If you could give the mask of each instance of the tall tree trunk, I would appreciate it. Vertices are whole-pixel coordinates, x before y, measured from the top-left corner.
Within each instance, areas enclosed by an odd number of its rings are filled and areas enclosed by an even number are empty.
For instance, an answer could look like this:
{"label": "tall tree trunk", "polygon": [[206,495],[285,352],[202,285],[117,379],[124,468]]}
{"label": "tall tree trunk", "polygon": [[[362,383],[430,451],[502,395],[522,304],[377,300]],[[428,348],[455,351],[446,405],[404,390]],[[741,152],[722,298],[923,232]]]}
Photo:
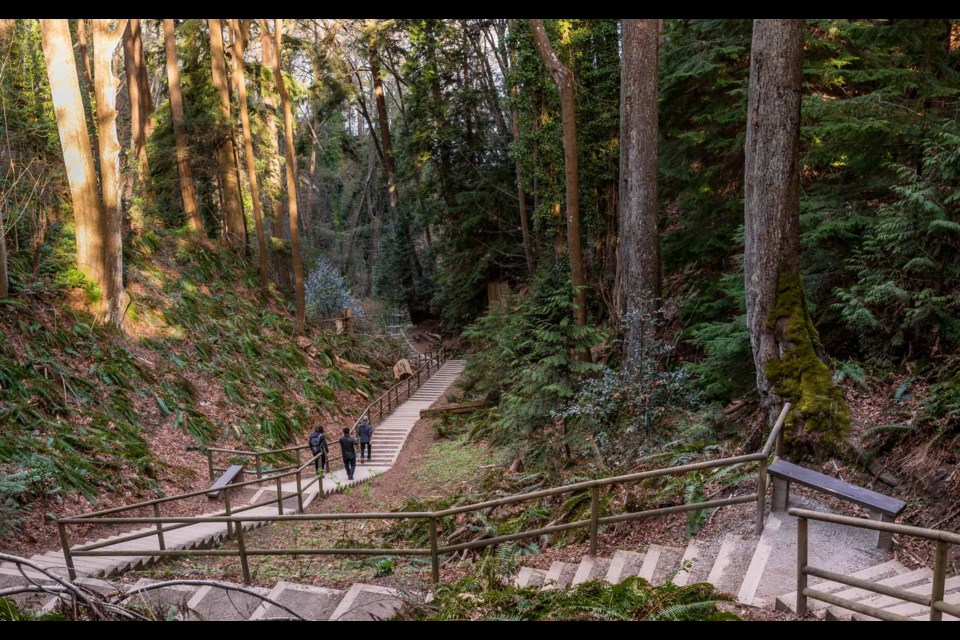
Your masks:
{"label": "tall tree trunk", "polygon": [[265,299],[268,295],[268,275],[267,252],[263,224],[262,211],[259,196],[248,111],[246,87],[243,65],[243,43],[237,19],[232,19],[230,23],[233,34],[233,39],[235,48],[233,57],[244,144],[246,165],[254,216],[260,260],[260,280],[261,294]]}
{"label": "tall tree trunk", "polygon": [[796,440],[809,449],[817,449],[818,440],[830,447],[849,429],[849,413],[840,390],[834,385],[829,369],[820,358],[819,338],[807,312],[800,272],[799,241],[799,140],[804,26],[802,20],[754,20],[745,153],[745,244],[744,265],[747,321],[757,374],[757,387],[770,420],[774,420],[785,397],[793,403],[807,429],[796,434]]}
{"label": "tall tree trunk", "polygon": [[127,20],[120,20],[114,28],[109,27],[111,20],[95,19],[93,23],[94,63],[94,74],[97,109],[97,129],[100,156],[102,204],[102,225],[104,272],[104,305],[103,310],[105,322],[119,327],[128,298],[123,287],[122,250],[119,155],[120,151],[116,125],[116,103],[119,81],[113,69],[113,59],[126,25]]}
{"label": "tall tree trunk", "polygon": [[[522,174],[519,153],[519,115],[516,109],[512,109],[510,113],[510,131],[516,151],[514,156],[517,188],[519,205],[519,212],[524,249],[529,275],[535,271],[535,263],[532,249],[526,204],[526,196],[522,180]],[[520,90],[516,83],[512,83],[510,89],[515,101]],[[507,59],[514,65],[516,52],[511,49]],[[514,20],[509,20],[509,27],[512,31],[514,27]],[[505,73],[508,69],[502,69]]]}
{"label": "tall tree trunk", "polygon": [[394,221],[399,221],[399,195],[395,182],[395,167],[388,116],[382,80],[379,54],[376,43],[376,20],[367,20],[367,26],[370,30],[368,51],[380,134],[385,176],[387,181],[391,213]]}
{"label": "tall tree trunk", "polygon": [[164,19],[163,23],[166,58],[166,69],[168,80],[173,127],[175,140],[180,189],[184,208],[191,230],[203,237],[207,237],[197,205],[195,190],[190,163],[190,158],[184,119],[182,96],[178,63],[176,53],[176,39],[173,19]]}
{"label": "tall tree trunk", "polygon": [[657,334],[656,319],[661,297],[661,280],[657,201],[658,87],[658,21],[625,19],[623,23],[623,61],[621,77],[619,243],[621,290],[616,297],[626,323],[625,368],[635,374],[640,367],[645,345],[649,345]]}
{"label": "tall tree trunk", "polygon": [[[289,97],[282,75],[280,63],[281,51],[282,19],[275,19],[274,41],[275,45],[274,74],[284,113],[285,157],[287,201],[290,223],[291,249],[294,273],[296,304],[295,334],[303,334],[305,327],[305,304],[304,277],[299,244],[297,197],[296,162],[294,147],[293,115]],[[263,27],[266,28],[266,20]]]}
{"label": "tall tree trunk", "polygon": [[107,293],[106,280],[104,274],[104,242],[102,220],[102,205],[98,188],[90,137],[87,129],[69,28],[67,19],[41,19],[41,40],[67,176],[72,201],[76,240],[78,269],[92,282],[100,287],[103,295]]}
{"label": "tall tree trunk", "polygon": [[[280,155],[278,143],[279,137],[276,123],[277,103],[276,95],[274,88],[265,83],[261,87],[261,95],[264,106],[263,115],[267,147],[266,172],[265,181],[266,185],[265,194],[271,221],[271,236],[275,238],[289,238],[289,227],[283,222],[286,218],[279,195],[282,189],[281,184]],[[275,54],[270,33],[267,29],[261,29],[262,66],[272,70],[275,63]]]}
{"label": "tall tree trunk", "polygon": [[209,19],[211,58],[213,83],[219,95],[221,113],[229,131],[216,150],[218,174],[223,196],[224,243],[235,249],[243,250],[246,246],[245,224],[242,208],[235,149],[233,141],[233,131],[230,104],[230,97],[220,19]]}
{"label": "tall tree trunk", "polygon": [[[580,228],[578,159],[575,117],[575,98],[572,72],[560,61],[549,40],[543,20],[531,18],[530,23],[534,38],[541,57],[556,83],[560,97],[562,123],[565,176],[565,192],[567,212],[567,245],[574,295],[575,310],[574,315],[576,326],[586,327],[586,287],[583,263]],[[589,351],[585,349],[578,352],[579,359],[583,361],[591,360]]]}
{"label": "tall tree trunk", "polygon": [[152,203],[152,195],[149,188],[149,164],[146,149],[146,140],[151,128],[152,103],[146,69],[146,63],[143,52],[140,24],[138,19],[130,19],[123,36],[124,59],[131,114],[131,157],[136,158],[137,172],[137,182],[146,201]]}

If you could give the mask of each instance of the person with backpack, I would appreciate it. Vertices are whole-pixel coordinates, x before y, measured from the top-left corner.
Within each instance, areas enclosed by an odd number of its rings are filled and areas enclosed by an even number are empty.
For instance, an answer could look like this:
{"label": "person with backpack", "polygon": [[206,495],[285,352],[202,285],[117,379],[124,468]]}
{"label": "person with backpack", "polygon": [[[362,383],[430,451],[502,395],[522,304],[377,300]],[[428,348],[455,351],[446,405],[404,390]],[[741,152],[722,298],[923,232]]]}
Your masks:
{"label": "person with backpack", "polygon": [[347,473],[348,480],[353,480],[354,473],[356,465],[356,455],[355,448],[357,444],[357,440],[350,436],[350,429],[345,427],[343,430],[343,436],[339,440],[340,447],[345,469]]}
{"label": "person with backpack", "polygon": [[362,464],[364,460],[364,454],[366,451],[366,460],[369,462],[371,458],[371,440],[373,433],[373,428],[367,416],[363,416],[360,423],[357,428],[357,432],[360,444],[360,459]]}
{"label": "person with backpack", "polygon": [[320,454],[320,458],[314,458],[315,468],[319,476],[321,472],[321,467],[324,472],[329,473],[329,464],[327,455],[329,451],[328,444],[322,428],[319,424],[310,436],[309,445],[314,456]]}

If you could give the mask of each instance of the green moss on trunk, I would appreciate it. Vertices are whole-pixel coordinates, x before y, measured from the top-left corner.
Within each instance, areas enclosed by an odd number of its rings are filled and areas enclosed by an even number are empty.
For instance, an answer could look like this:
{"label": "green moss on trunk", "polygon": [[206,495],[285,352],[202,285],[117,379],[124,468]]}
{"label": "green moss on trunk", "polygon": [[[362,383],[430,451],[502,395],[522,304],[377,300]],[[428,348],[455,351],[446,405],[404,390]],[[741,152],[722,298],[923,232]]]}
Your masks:
{"label": "green moss on trunk", "polygon": [[816,353],[820,346],[818,335],[805,308],[802,282],[798,275],[781,268],[776,303],[767,322],[767,328],[777,331],[781,320],[786,319],[785,335],[787,344],[781,359],[771,358],[766,365],[766,375],[778,394],[793,403],[794,411],[787,421],[787,426],[793,426],[799,417],[805,428],[801,431],[791,429],[794,440],[800,441],[816,440],[829,447],[835,446],[849,431],[850,419],[849,410],[841,391],[834,383],[829,369]]}

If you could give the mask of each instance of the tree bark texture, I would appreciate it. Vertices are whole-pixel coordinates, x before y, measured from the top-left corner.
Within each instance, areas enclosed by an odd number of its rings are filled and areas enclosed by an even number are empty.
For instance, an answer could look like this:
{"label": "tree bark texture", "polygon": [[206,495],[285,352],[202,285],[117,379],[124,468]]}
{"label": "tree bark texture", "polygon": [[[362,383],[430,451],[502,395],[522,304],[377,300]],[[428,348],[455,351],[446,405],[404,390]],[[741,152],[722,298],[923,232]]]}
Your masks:
{"label": "tree bark texture", "polygon": [[296,303],[295,333],[299,335],[305,331],[305,302],[304,277],[299,242],[297,198],[296,161],[294,149],[293,117],[289,96],[283,80],[280,63],[281,51],[282,19],[276,19],[274,36],[275,52],[274,74],[279,95],[282,103],[284,116],[286,182],[287,192],[287,203],[290,223],[291,249],[293,265]]}
{"label": "tree bark texture", "polygon": [[[560,98],[565,177],[565,191],[567,214],[567,249],[574,292],[574,316],[577,327],[586,327],[586,287],[583,263],[580,227],[580,202],[575,113],[575,97],[572,72],[560,61],[549,40],[543,20],[531,19],[530,24],[539,53],[557,86]],[[589,351],[583,350],[577,356],[585,361],[590,359]]]}
{"label": "tree bark texture", "polygon": [[263,218],[259,195],[248,112],[246,86],[243,64],[243,41],[237,19],[231,19],[231,26],[235,48],[233,58],[240,111],[240,115],[245,151],[245,157],[254,217],[260,260],[260,280],[261,294],[265,299],[268,294],[268,275],[267,252],[263,224]]}
{"label": "tree bark texture", "polygon": [[41,41],[49,81],[73,208],[78,268],[87,278],[101,288],[102,295],[106,294],[104,271],[104,241],[102,223],[102,208],[95,169],[90,136],[87,129],[69,28],[67,19],[41,19]]}
{"label": "tree bark texture", "polygon": [[745,151],[745,246],[744,263],[747,321],[757,374],[757,388],[770,420],[774,421],[785,398],[791,401],[807,428],[807,435],[819,431],[827,444],[849,427],[849,415],[842,395],[833,383],[828,369],[820,358],[821,346],[806,308],[800,271],[799,238],[799,140],[804,26],[802,20],[754,20]]}
{"label": "tree bark texture", "polygon": [[117,112],[116,108],[117,92],[120,82],[113,68],[114,55],[121,40],[127,21],[121,19],[115,27],[110,26],[111,20],[95,19],[93,23],[94,67],[94,80],[97,108],[97,134],[99,142],[100,166],[101,171],[100,182],[102,197],[102,224],[104,269],[103,314],[106,322],[119,327],[128,299],[123,287],[122,250],[122,215],[120,199],[120,149],[116,124]]}
{"label": "tree bark texture", "polygon": [[172,119],[175,140],[180,189],[184,208],[190,228],[202,237],[206,235],[198,208],[195,189],[190,162],[190,157],[184,118],[182,95],[176,49],[174,19],[164,19],[163,24],[166,59],[166,69],[168,80]]}
{"label": "tree bark texture", "polygon": [[236,156],[233,140],[230,96],[220,19],[209,19],[212,73],[213,83],[220,98],[221,113],[229,132],[218,147],[216,151],[218,167],[218,176],[223,195],[222,211],[224,227],[223,242],[236,250],[243,250],[246,244],[245,223],[242,208]]}
{"label": "tree bark texture", "polygon": [[[265,196],[269,211],[271,226],[271,236],[275,238],[290,238],[289,227],[280,195],[282,192],[278,128],[275,115],[277,111],[277,100],[274,88],[265,83],[261,88],[261,96],[264,106],[263,114],[266,142],[266,151],[267,157],[265,183]],[[267,29],[261,29],[262,64],[267,68],[272,70],[274,66],[275,54],[270,33]]]}
{"label": "tree bark texture", "polygon": [[620,147],[619,248],[621,285],[617,303],[626,324],[625,365],[628,371],[635,371],[639,368],[646,346],[651,344],[657,333],[656,326],[657,311],[661,305],[661,279],[658,222],[657,191],[658,117],[658,20],[624,19],[623,24],[621,91]]}

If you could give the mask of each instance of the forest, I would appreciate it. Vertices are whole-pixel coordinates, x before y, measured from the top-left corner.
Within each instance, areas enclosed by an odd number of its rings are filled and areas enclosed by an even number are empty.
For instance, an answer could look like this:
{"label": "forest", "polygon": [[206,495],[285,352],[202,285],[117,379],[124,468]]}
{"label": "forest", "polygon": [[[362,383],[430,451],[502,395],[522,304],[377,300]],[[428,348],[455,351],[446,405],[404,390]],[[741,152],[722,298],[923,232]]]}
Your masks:
{"label": "forest", "polygon": [[[952,19],[547,19],[4,19],[0,20],[0,551],[25,555],[60,543],[46,514],[70,515],[205,488],[208,447],[273,450],[305,443],[316,423],[336,434],[395,381],[394,363],[413,335],[466,360],[455,399],[482,408],[438,422],[436,437],[466,451],[495,451],[502,478],[458,486],[445,505],[760,450],[782,411],[784,458],[907,501],[898,522],[956,531],[960,524],[960,21]],[[690,504],[752,480],[715,470],[602,499],[603,513],[622,503],[662,508],[668,495]],[[518,522],[554,525],[590,515],[589,492],[583,498],[490,517],[470,530],[515,533]],[[680,540],[710,529],[711,511],[676,514]],[[562,618],[578,618],[577,607],[556,595],[538,605]],[[441,617],[470,618],[462,600],[441,598]],[[422,511],[435,491],[406,494],[401,510]],[[488,600],[486,615],[515,615],[515,603]],[[378,330],[394,323],[409,327],[399,338]],[[902,546],[915,560],[934,548]],[[396,527],[388,534],[408,541],[415,531]],[[640,620],[646,600],[622,615]],[[960,569],[957,546],[945,562]]]}

